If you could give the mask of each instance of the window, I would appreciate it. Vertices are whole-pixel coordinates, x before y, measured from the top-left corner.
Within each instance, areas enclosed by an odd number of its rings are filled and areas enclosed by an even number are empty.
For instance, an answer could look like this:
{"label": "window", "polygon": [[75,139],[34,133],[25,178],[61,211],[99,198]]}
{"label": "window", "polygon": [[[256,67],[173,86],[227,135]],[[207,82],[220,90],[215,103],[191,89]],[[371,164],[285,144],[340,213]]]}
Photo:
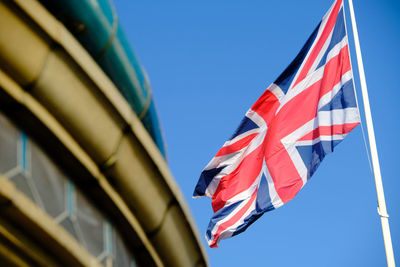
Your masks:
{"label": "window", "polygon": [[14,183],[16,187],[28,197],[65,229],[84,247],[102,263],[106,266],[136,266],[133,256],[128,250],[119,233],[108,220],[101,211],[97,209],[81,190],[75,186],[71,179],[54,163],[40,147],[23,132],[16,128],[4,115],[0,113],[0,173]]}

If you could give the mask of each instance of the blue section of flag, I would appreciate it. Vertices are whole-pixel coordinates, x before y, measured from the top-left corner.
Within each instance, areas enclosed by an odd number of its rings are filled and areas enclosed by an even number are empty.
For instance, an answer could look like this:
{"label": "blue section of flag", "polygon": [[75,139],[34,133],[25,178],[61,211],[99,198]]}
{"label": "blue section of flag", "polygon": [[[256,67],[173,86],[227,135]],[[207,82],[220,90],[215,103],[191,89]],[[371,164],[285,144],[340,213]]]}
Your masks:
{"label": "blue section of flag", "polygon": [[232,211],[240,205],[243,201],[244,200],[233,203],[232,205],[226,206],[216,212],[212,217],[207,228],[206,235],[210,240],[211,238],[212,233],[211,232],[213,228],[214,228],[216,223],[222,220],[227,216],[232,213]]}
{"label": "blue section of flag", "polygon": [[271,202],[267,180],[264,174],[263,174],[258,188],[257,197],[255,203],[256,206],[254,210],[252,210],[250,214],[245,218],[243,224],[237,227],[235,231],[232,236],[236,235],[244,231],[261,216],[266,212],[270,211],[274,209],[275,209]]}
{"label": "blue section of flag", "polygon": [[212,180],[221,170],[225,168],[225,166],[223,166],[221,167],[208,170],[205,170],[202,172],[198,182],[195,188],[193,195],[194,197],[199,196],[201,196],[205,194],[206,189]]}
{"label": "blue section of flag", "polygon": [[348,81],[347,81],[338,92],[331,101],[319,109],[319,111],[327,111],[343,109],[348,108],[353,108],[357,107],[357,105],[354,93],[353,81],[352,79]]}
{"label": "blue section of flag", "polygon": [[310,179],[324,158],[327,154],[333,152],[335,146],[339,144],[343,140],[324,141],[321,141],[309,146],[298,146],[296,147],[308,171],[307,175],[308,175],[307,179]]}
{"label": "blue section of flag", "polygon": [[269,193],[269,189],[267,179],[263,173],[258,189],[256,201],[256,210],[259,212],[265,212],[270,210],[273,209],[270,196]]}
{"label": "blue section of flag", "polygon": [[299,68],[308,52],[316,37],[320,26],[320,22],[309,38],[297,56],[277,79],[274,83],[280,87],[282,91],[286,94]]}
{"label": "blue section of flag", "polygon": [[259,127],[251,120],[247,117],[245,116],[242,120],[239,126],[230,139],[232,139],[241,134]]}
{"label": "blue section of flag", "polygon": [[344,22],[343,10],[342,8],[338,14],[338,17],[335,25],[334,28],[330,44],[329,45],[317,68],[315,69],[318,69],[326,64],[326,59],[328,54],[332,49],[334,46],[341,42],[346,35],[346,32]]}

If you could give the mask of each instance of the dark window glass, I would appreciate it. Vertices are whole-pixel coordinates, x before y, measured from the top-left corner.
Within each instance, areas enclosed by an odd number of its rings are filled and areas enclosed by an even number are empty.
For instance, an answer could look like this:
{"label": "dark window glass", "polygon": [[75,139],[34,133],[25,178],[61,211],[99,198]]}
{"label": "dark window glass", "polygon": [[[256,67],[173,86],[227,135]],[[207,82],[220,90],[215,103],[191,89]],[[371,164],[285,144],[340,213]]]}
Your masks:
{"label": "dark window glass", "polygon": [[65,229],[84,247],[106,267],[124,266],[133,267],[137,266],[132,255],[128,250],[118,232],[115,228],[99,210],[95,205],[86,198],[85,194],[76,188],[72,181],[40,147],[12,124],[5,116],[0,113],[0,174],[6,174],[7,179],[14,183],[17,189],[23,193],[54,219]]}
{"label": "dark window glass", "polygon": [[18,147],[17,149],[18,140],[20,135],[18,130],[2,115],[0,113],[0,173],[4,174],[8,171],[16,167],[17,165],[17,155]]}
{"label": "dark window glass", "polygon": [[28,182],[28,178],[24,175],[25,174],[19,173],[18,174],[12,177],[11,178],[10,180],[14,183],[17,189],[21,191],[28,197],[33,201],[36,202],[34,196],[34,192],[33,194],[31,186]]}
{"label": "dark window glass", "polygon": [[66,179],[61,171],[58,169],[35,143],[30,143],[31,153],[31,173],[32,179],[39,194],[45,209],[52,217],[56,217],[62,213],[65,209],[66,205]]}
{"label": "dark window glass", "polygon": [[85,242],[90,253],[97,257],[104,251],[104,220],[102,216],[84,196],[78,191],[77,198],[77,206],[76,213],[77,217],[77,222],[79,225],[82,232],[83,238]]}
{"label": "dark window glass", "polygon": [[74,237],[79,241],[80,241],[80,239],[78,235],[78,231],[77,231],[75,223],[70,219],[72,218],[66,218],[59,224],[62,226]]}
{"label": "dark window glass", "polygon": [[118,232],[115,232],[115,266],[131,266],[131,260],[129,256],[129,253],[125,245]]}

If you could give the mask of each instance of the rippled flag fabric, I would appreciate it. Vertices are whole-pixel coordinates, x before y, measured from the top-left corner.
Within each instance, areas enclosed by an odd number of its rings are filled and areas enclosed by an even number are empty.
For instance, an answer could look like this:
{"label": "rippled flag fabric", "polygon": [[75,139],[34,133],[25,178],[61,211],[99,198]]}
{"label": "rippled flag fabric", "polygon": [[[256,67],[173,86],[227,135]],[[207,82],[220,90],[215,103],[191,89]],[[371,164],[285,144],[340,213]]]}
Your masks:
{"label": "rippled flag fabric", "polygon": [[332,152],[335,146],[342,141],[347,134],[359,124],[360,119],[353,88],[353,77],[349,55],[348,42],[345,25],[343,4],[342,0],[337,0],[332,6],[307,41],[295,59],[278,78],[262,95],[250,109],[233,135],[216,154],[202,172],[194,191],[193,197],[207,196],[211,198],[214,213],[206,231],[206,238],[210,247],[217,247],[220,240],[239,234],[264,213],[277,208],[292,199],[307,182],[316,170],[326,154]]}

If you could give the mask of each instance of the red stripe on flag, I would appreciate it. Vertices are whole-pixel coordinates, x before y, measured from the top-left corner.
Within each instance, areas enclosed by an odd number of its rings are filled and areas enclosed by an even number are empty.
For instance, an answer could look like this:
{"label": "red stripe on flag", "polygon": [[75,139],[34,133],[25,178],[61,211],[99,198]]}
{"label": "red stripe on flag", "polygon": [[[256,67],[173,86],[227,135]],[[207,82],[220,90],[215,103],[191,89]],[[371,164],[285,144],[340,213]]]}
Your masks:
{"label": "red stripe on flag", "polygon": [[258,135],[260,133],[253,133],[255,134],[250,134],[250,135],[243,138],[232,144],[231,145],[222,147],[215,156],[216,157],[227,155],[238,151],[246,147],[254,138],[254,137]]}
{"label": "red stripe on flag", "polygon": [[250,199],[240,210],[236,212],[234,216],[225,222],[220,225],[214,235],[214,238],[210,246],[214,248],[218,246],[218,241],[221,234],[224,231],[228,228],[236,223],[246,212],[252,204],[254,201],[257,195],[257,189],[255,189]]}
{"label": "red stripe on flag", "polygon": [[329,36],[336,22],[337,16],[339,12],[341,6],[342,0],[338,0],[340,1],[337,1],[333,9],[322,33],[321,34],[319,39],[311,52],[298,77],[296,81],[293,86],[294,87],[295,86],[306,77],[309,72],[310,69],[314,63],[322,48]]}
{"label": "red stripe on flag", "polygon": [[[274,186],[276,191],[283,203],[290,201],[299,191],[303,187],[303,182],[289,155],[282,145],[282,149],[276,153],[271,157],[266,159],[266,162],[269,172],[274,183]],[[279,177],[279,179],[275,178]]]}
{"label": "red stripe on flag", "polygon": [[275,115],[276,110],[279,108],[280,103],[278,99],[270,90],[266,90],[260,98],[255,102],[251,108],[251,110],[256,111],[258,115],[262,117],[268,126],[269,123]]}
{"label": "red stripe on flag", "polygon": [[350,58],[349,60],[348,44],[340,50],[339,54],[330,59],[330,60],[326,65],[324,71],[321,87],[320,93],[320,97],[318,100],[324,95],[333,89],[334,86],[339,83],[343,75],[351,69]]}
{"label": "red stripe on flag", "polygon": [[299,141],[303,141],[312,140],[321,136],[329,136],[341,134],[346,134],[353,130],[359,123],[344,123],[346,124],[339,125],[325,126],[321,126],[308,133],[301,138],[300,137]]}
{"label": "red stripe on flag", "polygon": [[248,189],[253,183],[260,173],[263,160],[262,150],[263,146],[261,144],[260,146],[244,158],[235,170],[229,174],[221,178],[220,182],[212,198],[212,205],[214,212],[215,212],[224,207],[227,201],[238,194]]}

